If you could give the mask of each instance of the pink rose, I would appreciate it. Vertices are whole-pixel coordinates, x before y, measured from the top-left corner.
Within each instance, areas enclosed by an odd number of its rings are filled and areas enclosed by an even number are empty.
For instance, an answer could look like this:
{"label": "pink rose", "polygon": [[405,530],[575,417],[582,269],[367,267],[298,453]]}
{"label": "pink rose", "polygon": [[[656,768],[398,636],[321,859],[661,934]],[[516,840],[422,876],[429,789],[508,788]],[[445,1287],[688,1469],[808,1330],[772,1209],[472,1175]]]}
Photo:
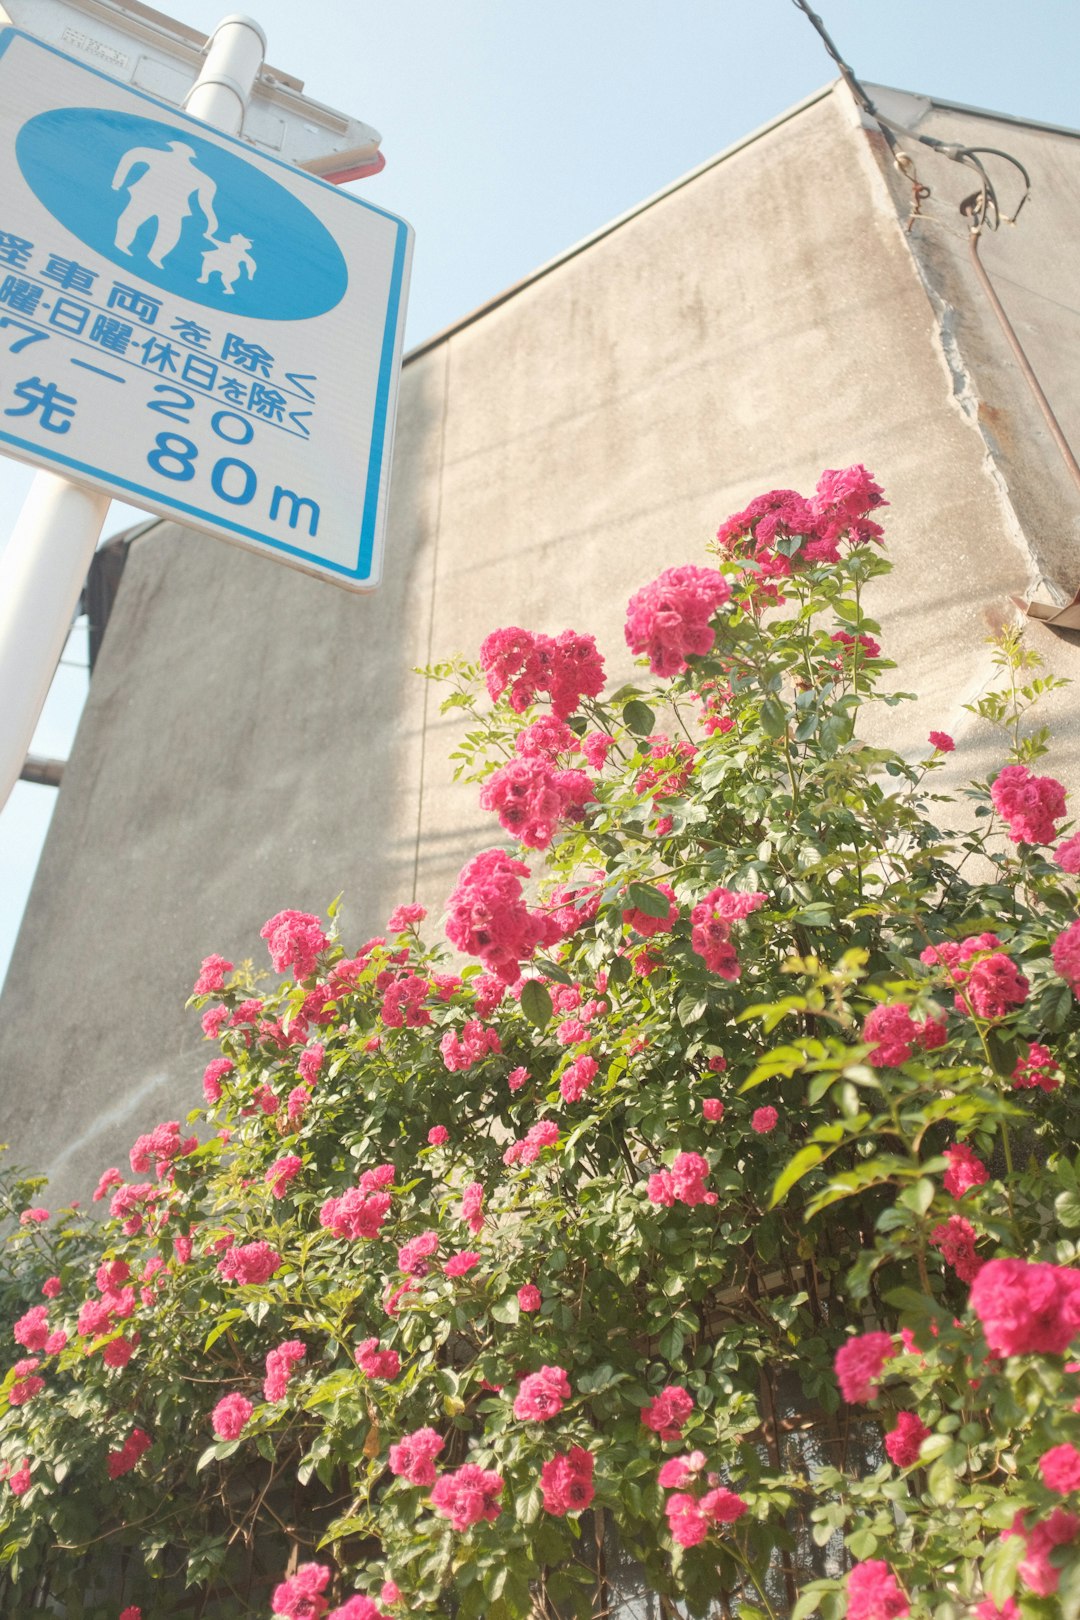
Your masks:
{"label": "pink rose", "polygon": [[896,1353],[891,1336],[883,1332],[871,1332],[850,1338],[836,1352],[834,1363],[838,1383],[845,1401],[863,1403],[873,1399],[886,1362]]}
{"label": "pink rose", "polygon": [[252,1403],[243,1396],[237,1393],[224,1396],[215,1406],[212,1416],[212,1422],[214,1433],[219,1440],[231,1441],[240,1437],[250,1417],[253,1407]]}
{"label": "pink rose", "polygon": [[514,1416],[520,1420],[529,1421],[544,1421],[560,1412],[564,1404],[571,1396],[571,1390],[566,1371],[561,1367],[544,1365],[537,1372],[522,1379],[513,1407]]}

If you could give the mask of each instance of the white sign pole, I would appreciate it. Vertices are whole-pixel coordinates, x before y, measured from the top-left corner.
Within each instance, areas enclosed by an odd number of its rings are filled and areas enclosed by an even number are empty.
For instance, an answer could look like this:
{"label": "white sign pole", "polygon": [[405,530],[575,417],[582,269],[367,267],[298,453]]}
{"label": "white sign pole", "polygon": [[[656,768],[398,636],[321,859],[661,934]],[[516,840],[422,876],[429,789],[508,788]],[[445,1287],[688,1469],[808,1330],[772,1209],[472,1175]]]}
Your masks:
{"label": "white sign pole", "polygon": [[0,558],[0,805],[5,803],[23,768],[37,722],[70,630],[77,605],[110,504],[109,495],[40,470],[35,475],[10,540]]}
{"label": "white sign pole", "polygon": [[[93,558],[110,503],[110,495],[42,471],[37,473],[8,543],[0,558],[0,808],[5,804],[21,772]],[[267,41],[257,22],[240,15],[229,15],[210,36],[206,60],[183,105],[190,115],[231,134],[239,133],[252,86],[263,61]]]}
{"label": "white sign pole", "polygon": [[183,103],[184,111],[228,134],[239,134],[252,87],[263,62],[267,41],[261,28],[253,19],[234,13],[222,20],[209,38],[207,56],[198,76]]}

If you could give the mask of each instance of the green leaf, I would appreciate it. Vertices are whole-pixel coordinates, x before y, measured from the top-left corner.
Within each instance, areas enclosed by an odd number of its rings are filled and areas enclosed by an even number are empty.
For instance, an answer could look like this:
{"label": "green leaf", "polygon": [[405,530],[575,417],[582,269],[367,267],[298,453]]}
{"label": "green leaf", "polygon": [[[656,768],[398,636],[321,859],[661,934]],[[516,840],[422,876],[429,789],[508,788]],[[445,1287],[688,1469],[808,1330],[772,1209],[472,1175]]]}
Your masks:
{"label": "green leaf", "polygon": [[851,717],[835,713],[826,718],[820,729],[820,739],[823,752],[832,753],[836,751],[850,740],[853,732],[853,722]]}
{"label": "green leaf", "polygon": [[355,1388],[357,1381],[354,1368],[341,1368],[321,1379],[309,1392],[304,1402],[305,1409],[314,1410],[319,1406],[333,1402],[348,1389]]}
{"label": "green leaf", "polygon": [[795,912],[793,921],[807,927],[816,928],[822,928],[832,926],[834,922],[834,911],[832,906],[825,902],[815,902]]}
{"label": "green leaf", "polygon": [[886,1292],[884,1297],[887,1302],[906,1315],[914,1315],[921,1319],[936,1314],[936,1302],[926,1295],[906,1286],[900,1286]]}
{"label": "green leaf", "polygon": [[647,737],[655,732],[656,719],[654,711],[645,703],[637,699],[627,702],[622,711],[623,722],[634,736]]}
{"label": "green leaf", "polygon": [[570,974],[558,964],[547,958],[543,960],[543,974],[546,979],[565,985],[572,985],[574,981]]}
{"label": "green leaf", "polygon": [[878,1539],[867,1527],[850,1534],[845,1543],[853,1557],[859,1560],[871,1558],[877,1550],[878,1544]]}
{"label": "green leaf", "polygon": [[346,1516],[333,1521],[317,1544],[318,1550],[351,1535],[371,1535],[372,1528],[372,1519],[353,1516]]}
{"label": "green leaf", "polygon": [[676,1362],[682,1352],[686,1338],[685,1332],[677,1321],[671,1321],[660,1336],[658,1347],[659,1356],[672,1363]]}
{"label": "green leaf", "polygon": [[524,1497],[518,1499],[518,1516],[522,1523],[527,1524],[535,1523],[539,1519],[542,1506],[542,1498],[540,1489],[537,1484],[529,1490]]}
{"label": "green leaf", "polygon": [[665,920],[669,914],[671,903],[668,897],[659,890],[643,883],[631,883],[628,887],[626,895],[627,909],[633,908],[652,918]]}
{"label": "green leaf", "polygon": [[825,1156],[823,1150],[818,1145],[809,1145],[800,1149],[776,1179],[770,1199],[770,1209],[783,1200],[787,1193],[801,1178],[822,1161]]}
{"label": "green leaf", "polygon": [[576,1386],[580,1393],[596,1393],[610,1386],[615,1379],[615,1370],[612,1364],[605,1362],[578,1377]]}
{"label": "green leaf", "polygon": [[762,704],[759,717],[762,729],[768,738],[777,739],[786,731],[788,717],[786,708],[776,696],[769,696]]}
{"label": "green leaf", "polygon": [[1061,1620],[1080,1620],[1080,1564],[1074,1559],[1070,1566],[1062,1575],[1057,1595],[1057,1601],[1060,1605]]}
{"label": "green leaf", "polygon": [[633,967],[629,958],[625,956],[619,956],[612,959],[608,968],[609,983],[616,985],[624,985],[633,978]]}
{"label": "green leaf", "polygon": [[926,1213],[933,1201],[935,1194],[935,1185],[928,1177],[921,1177],[918,1181],[904,1190],[897,1201],[921,1216]]}
{"label": "green leaf", "polygon": [[204,1351],[209,1349],[234,1322],[243,1317],[244,1313],[242,1309],[232,1309],[224,1313],[219,1319],[206,1338],[204,1345]]}
{"label": "green leaf", "polygon": [[929,1492],[934,1501],[940,1505],[945,1505],[952,1501],[957,1491],[956,1477],[953,1468],[940,1459],[933,1463],[928,1473],[927,1482]]}
{"label": "green leaf", "polygon": [[807,1100],[812,1105],[817,1102],[826,1094],[837,1078],[835,1073],[825,1072],[814,1076],[810,1079],[807,1089]]}
{"label": "green leaf", "polygon": [[525,1018],[539,1029],[544,1029],[550,1021],[553,1009],[552,999],[546,986],[538,979],[526,980],[523,987],[520,1000],[520,1007]]}
{"label": "green leaf", "polygon": [[1054,1032],[1062,1030],[1069,1020],[1075,1002],[1071,989],[1066,985],[1055,995],[1051,994],[1043,998],[1039,1006],[1040,1020],[1043,1026]]}
{"label": "green leaf", "polygon": [[992,1029],[987,1032],[986,1041],[994,1063],[995,1071],[1004,1076],[1011,1076],[1018,1060],[1024,1052],[1024,1047],[1018,1040],[1010,1038],[998,1031]]}
{"label": "green leaf", "polygon": [[1062,1226],[1069,1230],[1080,1228],[1080,1191],[1073,1189],[1066,1189],[1056,1196],[1054,1202],[1055,1212]]}
{"label": "green leaf", "polygon": [[680,1025],[685,1029],[690,1030],[703,1019],[707,1010],[707,1002],[693,995],[688,995],[680,998],[676,1008],[676,1016]]}
{"label": "green leaf", "polygon": [[[739,1089],[743,1092],[753,1089],[767,1080],[778,1076],[789,1077],[802,1068],[806,1061],[806,1054],[802,1049],[792,1046],[781,1046],[768,1053],[755,1067]],[[770,1007],[749,1009],[761,1016],[767,1033],[790,1011],[805,1009],[805,1000],[801,998],[789,998],[784,1002]]]}

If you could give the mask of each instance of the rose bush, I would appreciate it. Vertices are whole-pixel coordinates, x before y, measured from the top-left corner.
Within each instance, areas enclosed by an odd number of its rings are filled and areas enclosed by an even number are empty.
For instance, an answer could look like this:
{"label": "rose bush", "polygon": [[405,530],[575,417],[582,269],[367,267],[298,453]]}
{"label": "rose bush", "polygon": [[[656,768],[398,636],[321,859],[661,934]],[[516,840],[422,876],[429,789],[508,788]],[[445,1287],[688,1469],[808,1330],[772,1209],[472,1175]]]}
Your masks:
{"label": "rose bush", "polygon": [[721,527],[714,566],[673,567],[632,596],[626,638],[652,674],[603,698],[603,659],[588,634],[496,630],[473,667],[460,661],[433,669],[468,725],[457,768],[519,845],[471,858],[446,905],[451,957],[427,936],[424,908],[402,903],[381,936],[346,950],[333,921],[286,909],[262,929],[276,974],[207,956],[192,997],[211,1048],[201,1110],[143,1135],[93,1192],[109,1213],[98,1225],[46,1211],[36,1182],[16,1184],[3,1292],[11,1365],[0,1391],[0,1553],[5,1614],[158,1617],[586,1616],[644,1611],[666,1615],[1024,1617],[1080,1613],[1080,1375],[1079,1156],[1080,943],[1075,848],[1061,784],[1032,770],[1047,742],[1026,713],[1052,681],[1013,637],[998,653],[1007,681],[974,707],[1005,730],[999,771],[959,793],[960,826],[934,775],[961,745],[935,730],[918,761],[859,739],[859,710],[904,697],[880,692],[888,634],[866,615],[867,587],[886,574],[875,481],[860,467],[825,474],[813,497],[772,491]]}

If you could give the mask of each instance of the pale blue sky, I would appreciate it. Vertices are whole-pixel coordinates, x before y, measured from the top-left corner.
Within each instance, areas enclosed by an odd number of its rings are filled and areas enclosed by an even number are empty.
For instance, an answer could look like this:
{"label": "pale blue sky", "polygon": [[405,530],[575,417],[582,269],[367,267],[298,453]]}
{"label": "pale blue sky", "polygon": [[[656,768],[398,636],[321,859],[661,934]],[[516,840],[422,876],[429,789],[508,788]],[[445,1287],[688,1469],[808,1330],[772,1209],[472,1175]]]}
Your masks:
{"label": "pale blue sky", "polygon": [[[413,345],[830,80],[835,72],[810,24],[787,0],[418,0],[263,0],[251,8],[269,38],[268,61],[304,80],[307,93],[380,129],[388,167],[357,190],[411,221],[416,241],[406,344]],[[1080,0],[816,0],[815,5],[856,74],[864,79],[1035,120],[1079,127],[1077,65],[1080,61]],[[53,791],[20,783],[0,817],[0,975],[4,971],[55,798]],[[35,741],[35,752],[64,756],[68,751],[87,684],[81,669],[61,667]],[[0,461],[0,545],[10,530],[32,475],[11,461]],[[162,8],[206,32],[230,9],[220,0],[162,0]],[[106,534],[135,520],[132,509],[113,506]],[[65,657],[85,663],[85,636],[76,631]]]}

